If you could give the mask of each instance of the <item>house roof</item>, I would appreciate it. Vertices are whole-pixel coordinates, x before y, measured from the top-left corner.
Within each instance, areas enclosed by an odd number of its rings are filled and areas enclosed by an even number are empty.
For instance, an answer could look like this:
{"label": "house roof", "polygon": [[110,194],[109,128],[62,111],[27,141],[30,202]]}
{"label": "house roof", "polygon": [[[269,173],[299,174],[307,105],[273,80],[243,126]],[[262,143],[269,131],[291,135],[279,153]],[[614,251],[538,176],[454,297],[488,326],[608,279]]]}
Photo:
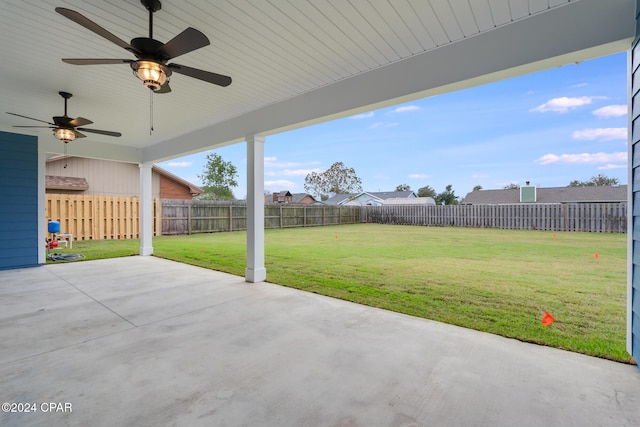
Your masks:
{"label": "house roof", "polygon": [[292,195],[293,199],[293,203],[299,203],[306,197],[311,197],[315,202],[315,198],[311,195],[307,193],[293,193]]}
{"label": "house roof", "polygon": [[324,201],[325,204],[330,205],[339,205],[350,200],[353,197],[357,195],[355,194],[337,194]]}
{"label": "house roof", "polygon": [[[560,203],[583,202],[621,202],[627,200],[627,185],[620,185],[618,186],[598,186],[576,187],[562,187],[536,188],[536,203]],[[464,204],[515,204],[520,203],[520,189],[503,189],[499,190],[481,190],[469,192],[464,199]]]}
{"label": "house roof", "polygon": [[89,184],[85,178],[77,177],[69,177],[46,175],[45,178],[45,188],[48,190],[62,190],[81,191],[85,191],[89,189]]}
{"label": "house roof", "polygon": [[381,192],[366,192],[371,195],[379,198],[382,200],[393,198],[413,198],[417,197],[413,191],[409,190],[410,191],[403,191]]}
{"label": "house roof", "polygon": [[359,193],[337,194],[325,201],[326,204],[333,205],[341,205],[348,202],[348,201],[359,197],[363,195],[369,195],[375,198],[382,200],[393,198],[413,198],[417,197],[413,191],[404,191],[382,192],[365,192],[367,191]]}

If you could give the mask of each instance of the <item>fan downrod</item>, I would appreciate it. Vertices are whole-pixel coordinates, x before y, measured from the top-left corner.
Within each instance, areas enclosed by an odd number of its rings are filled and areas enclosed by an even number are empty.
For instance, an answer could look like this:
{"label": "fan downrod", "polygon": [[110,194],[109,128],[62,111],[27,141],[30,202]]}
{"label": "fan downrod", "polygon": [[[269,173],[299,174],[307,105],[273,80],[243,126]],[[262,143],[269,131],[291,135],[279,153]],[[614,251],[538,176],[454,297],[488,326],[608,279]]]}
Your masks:
{"label": "fan downrod", "polygon": [[64,99],[64,117],[67,117],[67,100],[73,96],[71,93],[60,91],[59,93]]}

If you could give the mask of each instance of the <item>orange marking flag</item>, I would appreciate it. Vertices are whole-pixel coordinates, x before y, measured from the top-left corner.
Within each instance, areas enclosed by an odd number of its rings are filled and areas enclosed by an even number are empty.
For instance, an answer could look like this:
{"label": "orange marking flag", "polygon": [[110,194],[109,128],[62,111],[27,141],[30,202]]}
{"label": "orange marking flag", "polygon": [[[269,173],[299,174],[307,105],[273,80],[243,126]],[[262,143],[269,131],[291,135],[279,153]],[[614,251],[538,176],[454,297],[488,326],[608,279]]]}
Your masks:
{"label": "orange marking flag", "polygon": [[549,313],[545,311],[542,321],[543,326],[548,326],[554,322],[555,320]]}

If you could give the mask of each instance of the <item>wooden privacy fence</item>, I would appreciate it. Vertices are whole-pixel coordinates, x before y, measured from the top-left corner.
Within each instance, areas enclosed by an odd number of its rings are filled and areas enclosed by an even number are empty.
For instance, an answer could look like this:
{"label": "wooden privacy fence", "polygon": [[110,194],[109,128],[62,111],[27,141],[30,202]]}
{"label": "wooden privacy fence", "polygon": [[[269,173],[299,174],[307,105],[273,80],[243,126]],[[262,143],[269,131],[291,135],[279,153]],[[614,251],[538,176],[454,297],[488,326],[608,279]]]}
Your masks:
{"label": "wooden privacy fence", "polygon": [[[46,194],[45,215],[47,223],[51,220],[60,221],[60,229],[62,233],[69,233],[73,235],[74,240],[129,239],[139,238],[139,199],[135,197],[125,197],[103,196],[58,194]],[[153,225],[154,235],[159,235],[161,228],[161,204],[158,199],[154,199],[154,220]]]}
{"label": "wooden privacy fence", "polygon": [[627,203],[570,203],[566,204],[523,204],[501,205],[470,205],[392,206],[372,206],[362,207],[366,210],[365,221],[369,223],[439,226],[449,226],[535,230],[625,233],[627,229]]}
{"label": "wooden privacy fence", "polygon": [[[247,216],[247,205],[232,202],[162,199],[162,234],[169,235],[246,230]],[[265,221],[265,228],[279,228],[321,226],[359,223],[363,220],[362,216],[363,212],[360,207],[325,206],[320,205],[266,205],[264,209]]]}

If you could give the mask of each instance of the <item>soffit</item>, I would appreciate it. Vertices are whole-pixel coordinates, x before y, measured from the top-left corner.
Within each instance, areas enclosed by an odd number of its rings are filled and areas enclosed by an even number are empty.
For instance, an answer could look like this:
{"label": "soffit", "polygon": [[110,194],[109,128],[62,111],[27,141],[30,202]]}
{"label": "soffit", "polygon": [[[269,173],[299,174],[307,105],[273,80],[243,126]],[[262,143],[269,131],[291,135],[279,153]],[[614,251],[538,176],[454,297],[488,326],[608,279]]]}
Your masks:
{"label": "soffit", "polygon": [[[322,101],[306,107],[304,120],[324,120],[376,105],[372,100],[399,99],[414,87],[401,87],[402,92],[394,93],[394,87],[403,85],[400,65],[438,51],[445,56],[448,48],[503,28],[522,24],[538,16],[584,4],[582,11],[594,4],[594,13],[603,14],[596,0],[356,0],[302,0],[163,1],[161,10],[154,15],[154,38],[165,42],[191,25],[209,36],[211,45],[175,59],[178,63],[231,76],[234,80],[230,87],[223,88],[176,74],[171,79],[172,93],[150,97],[149,91],[134,77],[128,65],[74,66],[61,62],[62,57],[133,58],[129,53],[56,13],[54,7],[64,7],[78,11],[124,40],[147,36],[148,14],[138,0],[10,0],[0,2],[0,53],[2,57],[0,110],[46,120],[63,113],[63,101],[57,91],[68,91],[74,95],[69,104],[69,116],[82,116],[94,121],[89,127],[123,132],[121,139],[92,134],[72,145],[85,155],[147,161],[181,153],[179,148],[167,149],[182,137],[200,129],[212,137],[209,146],[201,134],[184,148],[189,152],[237,141],[253,131],[268,133],[276,128],[295,127],[295,123],[286,123],[288,100],[302,100],[309,95],[320,96]],[[365,91],[375,93],[377,97],[368,98],[341,92],[355,100],[351,103],[335,98],[336,88],[352,87],[364,91],[356,83],[381,70],[397,73],[385,89],[375,82]],[[39,124],[5,114],[0,114],[0,130],[23,131],[10,126]],[[62,146],[47,129],[36,132],[52,151]],[[635,8],[633,0],[617,0],[610,5],[611,14]],[[428,68],[423,70],[425,82],[431,77]],[[567,35],[557,34],[560,45]],[[220,132],[216,126],[225,127],[229,133]],[[619,24],[626,28],[632,18]],[[151,110],[154,130],[150,132]],[[432,67],[446,67],[446,61]],[[415,85],[416,94],[424,87]],[[627,30],[620,33],[630,37]]]}

